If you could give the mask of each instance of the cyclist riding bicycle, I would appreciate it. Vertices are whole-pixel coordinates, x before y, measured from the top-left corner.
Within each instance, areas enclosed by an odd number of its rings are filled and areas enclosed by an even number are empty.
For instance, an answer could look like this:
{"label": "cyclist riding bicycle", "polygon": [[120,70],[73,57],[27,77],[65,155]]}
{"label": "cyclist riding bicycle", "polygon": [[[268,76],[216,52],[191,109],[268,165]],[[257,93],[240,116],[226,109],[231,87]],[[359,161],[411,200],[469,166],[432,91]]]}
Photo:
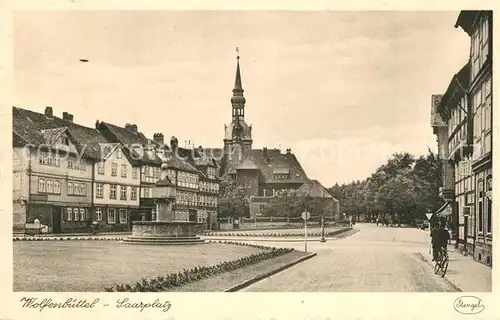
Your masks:
{"label": "cyclist riding bicycle", "polygon": [[445,223],[444,221],[440,221],[439,225],[434,227],[431,231],[432,246],[433,256],[433,260],[431,261],[436,261],[438,258],[439,253],[440,249],[447,250],[447,245],[450,238],[450,234],[449,233],[445,228]]}

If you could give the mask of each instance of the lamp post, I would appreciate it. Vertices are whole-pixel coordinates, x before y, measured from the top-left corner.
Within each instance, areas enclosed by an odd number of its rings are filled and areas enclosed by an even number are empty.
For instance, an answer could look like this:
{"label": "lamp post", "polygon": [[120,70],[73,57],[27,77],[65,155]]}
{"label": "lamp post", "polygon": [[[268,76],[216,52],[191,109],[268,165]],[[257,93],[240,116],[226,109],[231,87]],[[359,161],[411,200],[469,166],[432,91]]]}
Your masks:
{"label": "lamp post", "polygon": [[324,228],[324,218],[325,217],[321,216],[321,237],[320,242],[326,242]]}

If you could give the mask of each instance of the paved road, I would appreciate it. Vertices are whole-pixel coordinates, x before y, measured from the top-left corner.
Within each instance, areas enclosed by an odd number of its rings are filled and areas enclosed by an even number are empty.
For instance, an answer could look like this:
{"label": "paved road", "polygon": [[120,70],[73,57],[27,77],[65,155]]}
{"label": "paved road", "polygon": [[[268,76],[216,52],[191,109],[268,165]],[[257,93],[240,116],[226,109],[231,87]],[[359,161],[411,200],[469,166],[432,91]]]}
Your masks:
{"label": "paved road", "polygon": [[[424,252],[428,246],[429,234],[424,231],[408,228],[389,228],[377,226],[370,224],[357,224],[358,232],[351,236],[344,239],[329,241],[325,243],[313,242],[308,244],[308,251],[316,252],[317,256],[268,278],[254,284],[241,291],[265,291],[269,292],[278,291],[334,292],[338,291],[345,292],[359,291],[364,292],[420,292],[457,291],[446,280],[434,275],[431,266],[420,259],[417,253]],[[274,246],[281,247],[285,246],[303,250],[305,245],[298,243],[291,243],[275,242]]]}

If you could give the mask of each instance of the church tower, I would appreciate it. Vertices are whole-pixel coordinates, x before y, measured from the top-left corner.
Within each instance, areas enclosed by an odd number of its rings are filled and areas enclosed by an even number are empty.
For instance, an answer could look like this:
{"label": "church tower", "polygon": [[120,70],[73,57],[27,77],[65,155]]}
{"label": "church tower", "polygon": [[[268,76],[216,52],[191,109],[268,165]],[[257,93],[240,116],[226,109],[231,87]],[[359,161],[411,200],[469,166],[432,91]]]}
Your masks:
{"label": "church tower", "polygon": [[233,95],[231,99],[232,111],[232,116],[231,123],[225,127],[224,150],[228,160],[234,165],[240,164],[245,158],[249,156],[252,146],[251,126],[247,125],[245,122],[245,108],[246,100],[243,94],[244,91],[242,86],[240,66],[240,57],[238,54],[237,59],[237,64],[235,82],[233,90]]}

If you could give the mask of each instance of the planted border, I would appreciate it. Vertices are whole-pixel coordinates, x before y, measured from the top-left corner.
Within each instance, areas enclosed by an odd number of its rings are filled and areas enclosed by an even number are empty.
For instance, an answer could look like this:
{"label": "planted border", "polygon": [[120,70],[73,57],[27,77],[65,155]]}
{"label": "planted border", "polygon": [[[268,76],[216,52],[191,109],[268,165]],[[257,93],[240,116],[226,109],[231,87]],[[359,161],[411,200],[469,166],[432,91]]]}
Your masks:
{"label": "planted border", "polygon": [[[225,261],[212,266],[203,266],[172,273],[165,277],[161,276],[151,279],[142,278],[141,281],[134,284],[115,284],[110,287],[105,287],[105,292],[160,292],[177,287],[206,278],[216,275],[232,271],[241,268],[294,251],[292,248],[277,248],[273,247],[268,251],[262,252],[254,254],[231,261]],[[265,246],[249,245],[253,247],[266,248]],[[224,242],[228,244],[239,244],[235,243]]]}
{"label": "planted border", "polygon": [[[293,237],[304,236],[303,234],[291,233],[248,233],[228,232],[220,232],[216,233],[213,233],[209,236],[228,236],[233,237],[231,236],[242,237]],[[338,234],[352,230],[353,229],[350,227],[328,232],[325,232],[325,237],[338,235]],[[321,237],[321,232],[315,232],[309,233],[308,231],[308,236],[316,236]]]}

